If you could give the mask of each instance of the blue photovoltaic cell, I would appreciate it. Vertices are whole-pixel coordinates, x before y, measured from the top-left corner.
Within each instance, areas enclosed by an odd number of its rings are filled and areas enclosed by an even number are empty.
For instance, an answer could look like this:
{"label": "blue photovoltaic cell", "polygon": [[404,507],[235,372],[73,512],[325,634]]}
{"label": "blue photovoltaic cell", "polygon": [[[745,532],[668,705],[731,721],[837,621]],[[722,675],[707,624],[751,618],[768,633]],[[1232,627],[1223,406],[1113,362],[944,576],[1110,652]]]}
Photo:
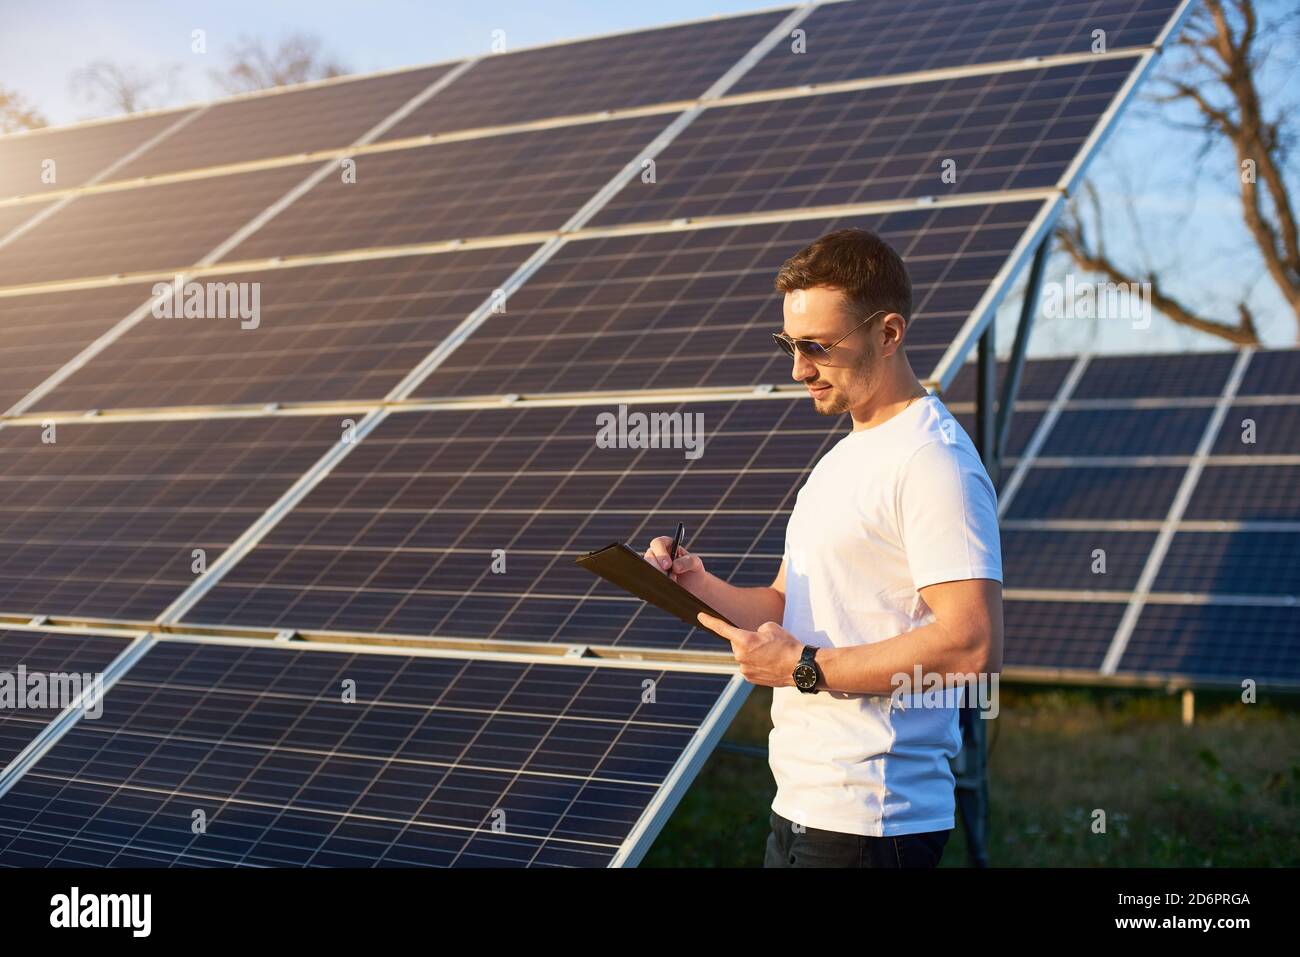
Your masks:
{"label": "blue photovoltaic cell", "polygon": [[1016,600],[1006,599],[1004,603],[1004,668],[1024,667],[1099,670],[1126,606],[1124,602],[1071,602]]}
{"label": "blue photovoltaic cell", "polygon": [[1035,466],[1029,470],[1006,515],[1010,519],[1106,519],[1148,520],[1165,518],[1185,470],[1177,466],[1137,467],[1114,467],[1092,466],[1051,467]]}
{"label": "blue photovoltaic cell", "polygon": [[[0,632],[0,673],[13,680],[12,690],[16,693],[19,668],[24,668],[28,680],[27,693],[22,700],[0,705],[0,772],[11,762],[70,701],[46,699],[47,707],[32,706],[40,703],[27,696],[34,692],[31,678],[47,679],[36,683],[75,690],[76,685],[64,681],[62,676],[83,675],[80,688],[94,687],[94,675],[102,676],[103,671],[128,646],[128,639],[113,636],[5,629]],[[54,676],[56,684],[49,683],[48,676]]]}
{"label": "blue photovoltaic cell", "polygon": [[60,423],[51,431],[36,425],[0,428],[0,609],[13,614],[39,614],[134,620],[153,619],[195,581],[198,549],[208,567],[342,435],[341,417],[267,417]]}
{"label": "blue photovoltaic cell", "polygon": [[[818,457],[850,431],[847,416],[819,417],[808,399],[635,403],[625,413],[689,413],[692,430],[703,424],[703,447],[602,447],[596,443],[601,414],[618,418],[617,404],[394,413],[382,422],[185,615],[187,622],[518,641],[718,650],[720,639],[647,605],[574,564],[576,556],[620,540],[642,548],[654,537],[685,521],[691,547],[713,573],[728,581],[740,570],[770,585],[783,554],[785,526],[796,495]],[[498,548],[505,562],[493,570]]]}
{"label": "blue photovoltaic cell", "polygon": [[1300,465],[1252,465],[1226,466],[1206,465],[1200,476],[1184,516],[1188,520],[1296,520],[1300,502]]}
{"label": "blue photovoltaic cell", "polygon": [[792,383],[793,362],[775,346],[770,334],[783,328],[782,295],[774,289],[774,279],[784,261],[825,233],[844,227],[869,227],[893,246],[906,261],[912,282],[913,312],[905,343],[912,368],[924,378],[945,352],[1041,206],[1037,201],[690,230],[567,242],[507,301],[504,311],[493,314],[419,385],[416,396],[439,397],[495,393],[568,392]]}
{"label": "blue photovoltaic cell", "polygon": [[[1259,405],[1235,403],[1228,409],[1212,450],[1213,455],[1255,456],[1260,455],[1300,455],[1300,404],[1288,405]],[[1300,501],[1296,510],[1300,513]]]}
{"label": "blue photovoltaic cell", "polygon": [[1072,399],[1108,399],[1166,397],[1216,397],[1221,394],[1236,359],[1236,353],[1227,352],[1165,355],[1103,356],[1091,358],[1072,395]]}
{"label": "blue photovoltaic cell", "polygon": [[[1072,358],[1046,358],[1025,360],[1017,393],[1017,401],[1049,401],[1056,396],[1065,377],[1076,360]],[[942,394],[947,403],[974,402],[976,398],[977,378],[975,361],[964,362],[947,390]],[[1008,373],[1008,363],[1004,360],[998,362],[995,395],[1000,397],[1002,386]]]}
{"label": "blue photovoltaic cell", "polygon": [[1108,51],[1153,43],[1179,6],[1177,0],[911,0],[906,5],[864,0],[820,5],[799,23],[800,35],[782,40],[732,88],[733,93],[836,82],[861,78],[1072,53],[1094,52],[1097,30],[1103,30]]}
{"label": "blue photovoltaic cell", "polygon": [[1069,531],[1062,530],[1004,528],[1001,533],[1004,588],[1095,590],[1129,590],[1135,586],[1156,537],[1154,532],[1137,532],[1106,530]]}
{"label": "blue photovoltaic cell", "polygon": [[1158,592],[1300,596],[1300,532],[1236,530],[1229,532],[1183,531],[1176,533],[1161,566],[1154,588]]}
{"label": "blue photovoltaic cell", "polygon": [[[1004,464],[1022,454],[1044,416],[1041,411],[1027,411],[1017,409],[1013,414],[1004,452]],[[976,434],[976,417],[974,412],[957,414],[954,416],[973,440]]]}
{"label": "blue photovoltaic cell", "polygon": [[[101,718],[76,724],[0,801],[0,864],[23,866],[200,865],[298,866],[605,866],[617,852],[731,680],[728,675],[407,655],[351,653],[162,641],[109,691]],[[205,812],[207,827],[197,835],[192,826],[196,809]],[[343,701],[344,686],[355,689],[355,701]]]}
{"label": "blue photovoltaic cell", "polygon": [[1300,634],[1295,607],[1224,605],[1172,605],[1148,603],[1143,609],[1119,665],[1119,671],[1222,679],[1236,684],[1244,680],[1300,682]]}
{"label": "blue photovoltaic cell", "polygon": [[[184,117],[190,110],[177,110],[150,116],[126,117],[64,129],[54,128],[16,135],[0,136],[0,198],[18,195],[27,195],[81,186]],[[109,179],[121,178],[114,173]]]}
{"label": "blue photovoltaic cell", "polygon": [[1300,395],[1300,349],[1260,351],[1253,354],[1244,374],[1238,393],[1243,396],[1270,395]]}
{"label": "blue photovoltaic cell", "polygon": [[1060,414],[1039,453],[1040,457],[1064,457],[1190,455],[1196,451],[1213,410],[1209,407],[1148,409],[1144,408],[1067,410]]}
{"label": "blue photovoltaic cell", "polygon": [[149,299],[152,289],[147,285],[129,285],[0,297],[0,407],[0,411],[10,408],[116,324]]}
{"label": "blue photovoltaic cell", "polygon": [[1134,67],[1134,60],[1120,58],[1060,66],[708,108],[658,155],[653,183],[635,176],[593,217],[593,225],[609,225],[854,203],[1055,186]]}

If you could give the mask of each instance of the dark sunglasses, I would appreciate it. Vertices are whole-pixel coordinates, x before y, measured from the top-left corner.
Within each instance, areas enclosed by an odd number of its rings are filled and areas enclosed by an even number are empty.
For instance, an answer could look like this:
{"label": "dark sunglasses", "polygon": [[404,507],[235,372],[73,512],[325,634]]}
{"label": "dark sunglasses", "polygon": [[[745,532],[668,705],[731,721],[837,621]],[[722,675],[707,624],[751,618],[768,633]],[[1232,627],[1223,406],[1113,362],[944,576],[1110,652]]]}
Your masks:
{"label": "dark sunglasses", "polygon": [[886,310],[878,310],[830,345],[825,346],[813,339],[799,338],[793,338],[782,332],[772,334],[776,343],[787,356],[794,358],[797,349],[800,354],[816,363],[828,360],[830,350],[875,317],[882,314]]}

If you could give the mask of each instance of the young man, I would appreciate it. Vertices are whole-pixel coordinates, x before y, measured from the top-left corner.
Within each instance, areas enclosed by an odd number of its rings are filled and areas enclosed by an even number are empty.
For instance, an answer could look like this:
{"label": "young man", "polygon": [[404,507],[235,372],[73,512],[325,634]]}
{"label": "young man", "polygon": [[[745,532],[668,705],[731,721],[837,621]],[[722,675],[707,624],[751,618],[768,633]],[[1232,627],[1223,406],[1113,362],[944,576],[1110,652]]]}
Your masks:
{"label": "young man", "polygon": [[[1001,565],[995,491],[971,441],[937,397],[925,392],[902,348],[911,314],[911,285],[904,265],[893,249],[868,230],[844,229],[825,235],[784,263],[775,283],[784,295],[784,331],[775,338],[793,361],[792,378],[806,385],[818,414],[852,416],[852,429],[819,460],[800,491],[788,523],[783,561],[771,587],[737,588],[706,572],[700,557],[680,549],[671,577],[737,624],[737,628],[703,614],[700,623],[728,638],[745,679],[774,688],[769,756],[777,787],[764,866],[927,867],[937,865],[954,822],[954,780],[948,764],[961,745],[955,675],[988,675],[1001,669]],[[668,570],[670,537],[652,541],[645,559]],[[924,696],[932,675],[944,676],[945,692]],[[915,688],[910,683],[919,665],[924,684]]]}

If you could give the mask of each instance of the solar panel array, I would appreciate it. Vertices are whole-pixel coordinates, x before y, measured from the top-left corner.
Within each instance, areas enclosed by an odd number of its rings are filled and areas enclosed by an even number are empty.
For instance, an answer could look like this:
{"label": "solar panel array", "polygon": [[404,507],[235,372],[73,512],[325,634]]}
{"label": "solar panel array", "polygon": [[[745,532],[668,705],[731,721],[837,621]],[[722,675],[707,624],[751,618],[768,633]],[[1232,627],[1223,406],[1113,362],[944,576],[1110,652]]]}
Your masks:
{"label": "solar panel array", "polygon": [[[683,521],[710,570],[737,585],[769,584],[778,567],[793,495],[844,424],[814,414],[767,335],[781,324],[771,279],[784,258],[830,228],[873,227],[906,257],[916,289],[909,355],[969,425],[971,384],[960,363],[1143,73],[1182,10],[1174,0],[1022,0],[996,5],[934,0],[907,9],[860,0],[775,10],[321,84],[74,128],[0,138],[0,455],[0,613],[11,623],[0,656],[51,670],[115,668],[101,716],[2,715],[7,770],[0,770],[0,865],[617,865],[637,862],[747,692],[717,639],[663,615],[572,566],[573,555],[620,539],[639,544]],[[1292,546],[1259,530],[1215,488],[1220,456],[1195,456],[1210,410],[1175,400],[1132,419],[1058,400],[1072,363],[1046,359],[1027,368],[1008,453],[1026,464],[1010,503],[1008,532],[1050,560],[1008,564],[1008,665],[1103,668],[1106,649],[1126,633],[1120,669],[1216,674],[1230,662],[1183,624],[1184,645],[1161,643],[1187,609],[1150,584],[1150,555],[1182,556],[1176,586],[1200,596],[1295,593],[1287,574],[1250,575],[1251,562]],[[675,447],[597,441],[603,417],[642,414],[703,426]],[[1170,495],[1200,465],[1187,516],[1221,514],[1249,526],[1230,542],[1168,520]],[[1096,599],[1076,559],[1094,541],[1106,542],[1129,602]],[[1285,402],[1263,395],[1265,447],[1285,457]],[[1114,528],[1093,477],[1152,526]],[[1160,465],[1119,466],[1146,431],[1159,435]],[[1259,354],[1261,388],[1295,380]],[[1285,487],[1259,476],[1258,501],[1286,505]],[[1042,537],[1033,521],[1098,522]],[[1233,604],[1264,619],[1276,603]]]}

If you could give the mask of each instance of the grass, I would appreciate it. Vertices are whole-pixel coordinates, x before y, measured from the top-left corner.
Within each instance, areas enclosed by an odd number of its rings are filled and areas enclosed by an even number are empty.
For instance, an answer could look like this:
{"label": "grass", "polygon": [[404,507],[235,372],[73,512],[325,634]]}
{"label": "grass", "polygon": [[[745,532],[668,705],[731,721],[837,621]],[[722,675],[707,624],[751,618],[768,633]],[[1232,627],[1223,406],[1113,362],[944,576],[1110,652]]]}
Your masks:
{"label": "grass", "polygon": [[[1160,692],[1001,685],[1000,714],[991,731],[990,780],[990,859],[993,866],[1238,867],[1297,866],[1300,862],[1300,701],[1260,694],[1260,704],[1244,705],[1231,694],[1197,692],[1195,724],[1182,726],[1180,699]],[[765,759],[714,751],[641,866],[761,867],[774,785]],[[723,740],[764,747],[770,727],[771,689],[756,688]],[[967,866],[966,844],[959,817],[941,866]],[[1093,833],[1095,811],[1105,812],[1105,833]]]}

